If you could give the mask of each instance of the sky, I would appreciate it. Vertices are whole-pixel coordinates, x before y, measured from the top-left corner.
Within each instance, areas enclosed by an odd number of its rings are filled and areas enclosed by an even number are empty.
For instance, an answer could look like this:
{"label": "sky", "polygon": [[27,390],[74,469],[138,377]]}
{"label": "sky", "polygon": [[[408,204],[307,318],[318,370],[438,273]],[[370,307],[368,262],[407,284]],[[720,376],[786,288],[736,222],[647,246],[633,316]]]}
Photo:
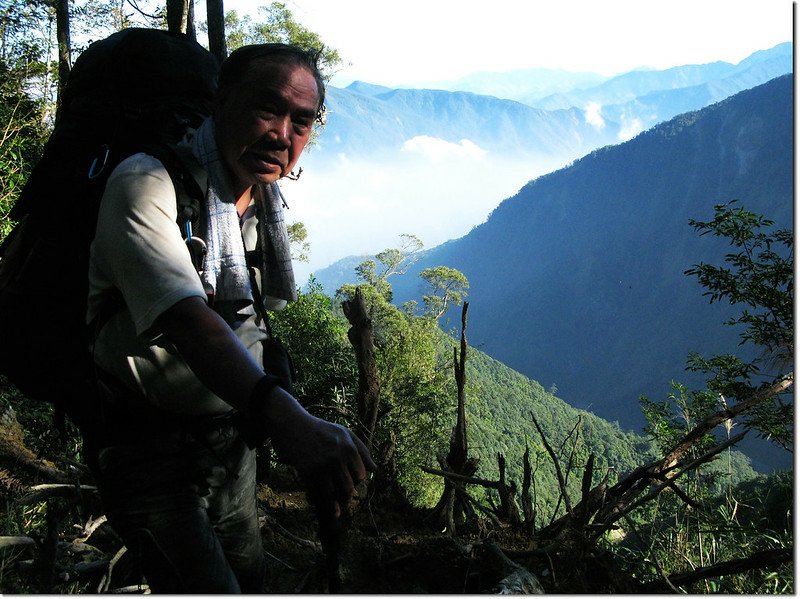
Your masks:
{"label": "sky", "polygon": [[[401,0],[283,0],[299,22],[320,35],[323,42],[337,49],[348,66],[339,72],[331,84],[342,87],[356,79],[391,86],[455,79],[476,71],[498,71],[542,67],[613,75],[640,67],[662,68],[722,60],[736,63],[757,49],[764,49],[792,39],[793,3],[789,0]],[[226,9],[253,13],[253,0],[225,0]]]}
{"label": "sky", "polygon": [[[427,87],[480,71],[502,72],[519,69],[548,68],[613,75],[644,67],[662,69],[688,64],[700,64],[720,60],[736,63],[753,53],[793,39],[794,3],[788,0],[422,0],[283,0],[298,22],[318,34],[324,43],[338,50],[345,64],[330,83],[341,88],[355,80],[395,87]],[[327,167],[306,169],[301,180],[284,187],[290,207],[286,220],[304,222],[311,245],[310,263],[294,263],[298,282],[304,285],[308,275],[345,256],[372,254],[398,245],[399,234],[410,233],[420,236],[428,248],[459,237],[484,220],[491,210],[530,180],[561,165],[518,165],[507,157],[491,165],[492,176],[475,180],[477,163],[468,155],[437,162],[433,179],[429,161],[417,165],[356,163],[343,160]],[[258,19],[257,4],[251,0],[225,0],[225,9],[248,13]]]}

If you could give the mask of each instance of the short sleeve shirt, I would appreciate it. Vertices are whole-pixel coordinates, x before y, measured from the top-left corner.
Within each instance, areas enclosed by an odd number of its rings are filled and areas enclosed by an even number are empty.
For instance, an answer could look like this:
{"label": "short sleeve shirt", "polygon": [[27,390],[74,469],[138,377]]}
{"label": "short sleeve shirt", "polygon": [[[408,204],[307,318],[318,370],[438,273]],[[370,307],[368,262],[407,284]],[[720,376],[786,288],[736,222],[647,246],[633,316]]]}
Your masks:
{"label": "short sleeve shirt", "polygon": [[[232,408],[207,389],[191,371],[175,348],[158,331],[155,319],[180,300],[191,297],[207,298],[178,226],[175,190],[168,172],[157,158],[141,153],[125,160],[113,171],[107,183],[98,216],[97,230],[90,252],[88,309],[87,320],[91,322],[116,289],[121,292],[126,308],[115,313],[100,330],[94,345],[95,362],[125,385],[140,393],[152,404],[174,412],[194,414],[218,414]],[[255,359],[261,361],[261,341],[265,335],[250,316],[244,316],[233,328]]]}
{"label": "short sleeve shirt", "polygon": [[99,213],[95,238],[92,245],[90,265],[89,322],[95,317],[106,295],[115,288],[120,291],[130,312],[138,335],[146,336],[160,314],[180,300],[194,296],[205,298],[205,293],[177,224],[177,211],[175,190],[170,177],[162,163],[150,155],[139,153],[125,160],[116,168],[108,180]]}

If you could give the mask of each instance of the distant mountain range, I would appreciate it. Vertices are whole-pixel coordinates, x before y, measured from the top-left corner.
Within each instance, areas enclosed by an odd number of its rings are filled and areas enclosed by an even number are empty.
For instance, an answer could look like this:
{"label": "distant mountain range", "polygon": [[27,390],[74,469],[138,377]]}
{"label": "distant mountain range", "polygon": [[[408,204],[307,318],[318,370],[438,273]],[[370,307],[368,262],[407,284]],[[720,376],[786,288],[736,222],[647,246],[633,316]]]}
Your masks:
{"label": "distant mountain range", "polygon": [[[299,282],[345,256],[377,252],[396,243],[399,235],[413,232],[431,247],[461,236],[485,220],[490,211],[532,179],[562,167],[600,147],[617,144],[662,121],[691,110],[695,110],[792,71],[791,43],[755,53],[736,65],[721,62],[656,71],[641,70],[610,78],[584,73],[540,70],[481,75],[451,84],[454,90],[392,89],[356,81],[346,89],[328,89],[328,122],[317,142],[302,158],[303,180],[296,185],[287,184],[287,196],[294,210],[287,216],[305,223],[311,244],[310,262],[296,265]],[[519,99],[500,98],[505,92]]]}
{"label": "distant mountain range", "polygon": [[332,154],[344,154],[351,157],[389,158],[413,138],[427,136],[454,143],[466,139],[483,150],[501,155],[508,154],[518,158],[526,156],[532,161],[545,159],[552,160],[554,156],[569,159],[616,139],[620,128],[612,123],[600,128],[587,121],[582,109],[570,108],[551,111],[536,108],[517,102],[463,92],[398,89],[372,94],[372,87],[354,83],[346,89],[331,88],[326,99],[328,114],[326,130],[312,156],[314,160],[326,160]]}
{"label": "distant mountain range", "polygon": [[528,156],[533,160],[559,160],[562,164],[601,146],[625,140],[657,123],[687,111],[697,109],[792,71],[792,44],[787,42],[769,50],[759,51],[736,65],[723,62],[684,66],[663,70],[637,70],[608,79],[594,74],[541,69],[503,73],[484,73],[441,85],[450,89],[392,89],[356,81],[345,89],[329,87],[327,100],[328,121],[318,149],[313,154],[311,161],[328,161],[332,155],[363,156],[387,156],[397,151],[409,140],[418,136],[430,136],[454,143],[466,139],[487,151],[516,157]]}
{"label": "distant mountain range", "polygon": [[[612,78],[592,87],[576,89],[566,93],[555,93],[539,99],[514,98],[536,107],[551,110],[561,109],[572,106],[584,106],[589,103],[597,103],[601,105],[620,105],[653,93],[708,86],[711,97],[730,89],[746,89],[790,71],[792,67],[792,43],[786,42],[768,50],[762,50],[754,53],[736,65],[721,61],[699,65],[686,65],[663,70],[636,70]],[[727,96],[717,96],[717,101]]]}
{"label": "distant mountain range", "polygon": [[[720,324],[734,312],[729,305],[709,304],[697,282],[683,275],[684,270],[701,261],[720,263],[728,248],[712,237],[699,237],[687,220],[711,218],[714,204],[737,199],[748,209],[765,214],[783,227],[792,227],[793,205],[792,77],[787,74],[699,111],[690,112],[654,127],[626,143],[594,151],[568,167],[536,179],[500,205],[484,223],[465,236],[429,250],[407,275],[392,279],[397,302],[419,296],[417,273],[428,266],[445,265],[464,271],[470,282],[470,343],[545,386],[556,385],[559,397],[628,428],[640,429],[643,421],[636,399],[640,394],[660,400],[668,394],[670,379],[697,383],[683,370],[689,350],[707,354],[737,350],[737,332]],[[316,276],[331,292],[340,284],[319,271]],[[399,95],[421,102],[421,95],[387,94],[383,100],[398,105]],[[743,73],[754,73],[749,67],[723,81],[743,83]],[[708,68],[719,74],[729,69],[718,64]],[[786,51],[780,47],[753,59]],[[331,269],[341,276],[341,264]]]}

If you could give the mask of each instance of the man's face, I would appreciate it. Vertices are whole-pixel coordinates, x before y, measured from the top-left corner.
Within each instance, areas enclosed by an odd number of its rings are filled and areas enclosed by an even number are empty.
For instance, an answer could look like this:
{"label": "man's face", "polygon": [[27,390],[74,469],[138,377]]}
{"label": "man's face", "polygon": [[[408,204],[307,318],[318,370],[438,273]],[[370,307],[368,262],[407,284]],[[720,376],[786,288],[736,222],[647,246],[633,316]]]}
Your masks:
{"label": "man's face", "polygon": [[241,83],[221,98],[215,115],[216,141],[223,158],[231,174],[237,196],[256,183],[271,183],[290,173],[295,165],[311,134],[317,111],[319,95],[315,78],[309,69],[300,65],[269,62],[265,59],[251,64]]}

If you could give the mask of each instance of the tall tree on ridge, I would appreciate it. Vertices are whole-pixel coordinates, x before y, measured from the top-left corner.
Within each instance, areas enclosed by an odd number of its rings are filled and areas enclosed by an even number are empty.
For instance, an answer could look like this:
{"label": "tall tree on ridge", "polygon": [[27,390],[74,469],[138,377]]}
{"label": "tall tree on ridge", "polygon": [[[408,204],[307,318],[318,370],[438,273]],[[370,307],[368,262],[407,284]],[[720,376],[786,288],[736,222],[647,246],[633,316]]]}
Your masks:
{"label": "tall tree on ridge", "polygon": [[57,103],[60,101],[65,83],[71,69],[71,47],[69,13],[69,0],[54,0],[54,6],[56,14],[56,34],[58,46],[58,82]]}
{"label": "tall tree on ridge", "polygon": [[187,35],[192,39],[196,39],[196,32],[194,24],[194,4],[193,0],[167,0],[166,4],[167,12],[167,25],[169,31],[183,33]]}
{"label": "tall tree on ridge", "polygon": [[226,58],[227,52],[225,30],[225,24],[223,0],[207,0],[206,4],[207,10],[207,15],[209,46],[210,52],[221,62]]}

